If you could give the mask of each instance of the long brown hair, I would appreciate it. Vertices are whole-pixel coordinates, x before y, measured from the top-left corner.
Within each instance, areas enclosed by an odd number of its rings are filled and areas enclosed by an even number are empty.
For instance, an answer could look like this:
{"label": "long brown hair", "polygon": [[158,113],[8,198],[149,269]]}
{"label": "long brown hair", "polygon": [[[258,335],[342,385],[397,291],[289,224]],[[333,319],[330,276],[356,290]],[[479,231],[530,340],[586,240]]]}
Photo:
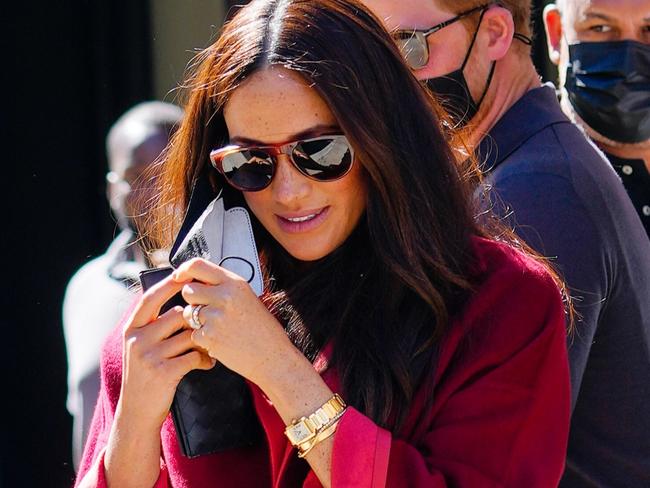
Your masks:
{"label": "long brown hair", "polygon": [[[256,237],[265,261],[268,292],[264,299],[271,311],[284,323],[293,341],[311,360],[330,339],[334,345],[334,365],[338,371],[346,400],[383,426],[397,432],[423,376],[435,366],[436,346],[471,291],[473,260],[471,236],[486,235],[475,219],[470,185],[460,169],[441,129],[440,109],[414,78],[379,21],[356,1],[332,0],[253,0],[226,25],[219,39],[198,56],[188,86],[189,96],[184,121],[176,135],[165,163],[159,202],[149,234],[157,245],[168,246],[180,226],[178,217],[187,206],[193,181],[207,171],[209,150],[229,142],[222,109],[231,94],[248,76],[270,65],[281,65],[300,74],[326,101],[355,150],[356,163],[363,166],[368,184],[366,213],[356,230],[339,249],[318,261],[307,264],[293,259],[258,225]],[[216,187],[226,185],[214,171],[210,175]]]}

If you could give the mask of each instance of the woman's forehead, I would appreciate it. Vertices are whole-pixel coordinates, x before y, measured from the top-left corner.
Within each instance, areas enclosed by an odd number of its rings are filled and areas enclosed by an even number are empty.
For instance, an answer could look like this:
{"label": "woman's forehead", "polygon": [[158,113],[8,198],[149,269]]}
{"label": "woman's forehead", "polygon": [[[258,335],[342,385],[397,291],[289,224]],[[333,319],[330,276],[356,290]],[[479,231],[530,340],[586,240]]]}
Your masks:
{"label": "woman's forehead", "polygon": [[337,125],[337,121],[326,103],[315,88],[311,86],[298,73],[279,66],[272,66],[254,73],[234,91],[224,108],[224,116],[231,139],[236,138],[259,140],[270,143],[286,141],[291,135],[301,133],[318,126]]}

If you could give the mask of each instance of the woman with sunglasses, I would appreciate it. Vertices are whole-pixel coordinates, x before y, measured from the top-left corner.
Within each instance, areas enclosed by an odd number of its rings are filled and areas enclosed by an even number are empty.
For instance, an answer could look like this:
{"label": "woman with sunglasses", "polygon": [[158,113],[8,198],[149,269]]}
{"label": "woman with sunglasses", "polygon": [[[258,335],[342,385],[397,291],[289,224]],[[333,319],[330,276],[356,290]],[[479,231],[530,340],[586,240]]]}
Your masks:
{"label": "woman with sunglasses", "polygon": [[[475,218],[467,175],[461,174],[442,132],[437,108],[420,87],[387,34],[361,4],[340,0],[255,0],[236,15],[216,42],[201,54],[190,82],[186,116],[167,157],[158,211],[149,236],[164,248],[179,230],[178,213],[165,210],[190,206],[192,186],[208,181],[215,195],[222,189],[239,192],[252,215],[265,279],[265,291],[259,299],[244,279],[204,259],[187,260],[169,277],[143,294],[124,326],[104,345],[103,385],[77,486],[173,486],[196,487],[332,486],[337,487],[554,486],[561,476],[568,434],[569,390],[563,303],[555,280],[545,266],[508,243],[508,232],[489,230]],[[177,435],[168,414],[177,383],[192,369],[210,369],[217,361],[246,379],[263,436],[251,446],[190,458],[180,454]],[[159,314],[162,305],[179,290],[189,305]]]}

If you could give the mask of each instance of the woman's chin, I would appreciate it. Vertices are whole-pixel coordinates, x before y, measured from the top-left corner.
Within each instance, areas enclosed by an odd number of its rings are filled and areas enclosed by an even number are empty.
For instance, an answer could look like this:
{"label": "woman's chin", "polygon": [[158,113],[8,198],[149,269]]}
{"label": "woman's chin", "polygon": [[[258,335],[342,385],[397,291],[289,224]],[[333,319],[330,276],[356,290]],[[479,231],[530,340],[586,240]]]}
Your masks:
{"label": "woman's chin", "polygon": [[327,251],[319,252],[313,249],[297,248],[289,248],[285,247],[285,249],[291,256],[297,260],[307,262],[316,261],[326,256],[332,252],[331,250]]}

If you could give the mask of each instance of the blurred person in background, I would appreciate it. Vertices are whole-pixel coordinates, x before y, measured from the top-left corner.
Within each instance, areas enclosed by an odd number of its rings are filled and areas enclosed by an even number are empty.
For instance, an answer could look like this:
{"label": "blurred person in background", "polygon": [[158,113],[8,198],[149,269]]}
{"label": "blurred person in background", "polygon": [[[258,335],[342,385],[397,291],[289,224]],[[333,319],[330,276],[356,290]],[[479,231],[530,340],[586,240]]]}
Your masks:
{"label": "blurred person in background", "polygon": [[[415,73],[441,100],[456,120],[456,128],[468,132],[470,145],[484,164],[487,183],[493,186],[494,209],[509,220],[515,231],[540,253],[551,258],[569,285],[579,318],[568,342],[572,376],[572,424],[565,486],[650,486],[650,331],[650,242],[622,183],[604,156],[562,112],[554,86],[542,86],[530,56],[530,0],[364,0],[385,22]],[[612,102],[614,110],[640,110],[629,114],[641,122],[629,135],[644,139],[650,120],[645,120],[647,93],[639,93],[633,83],[639,79],[647,89],[648,47],[641,42],[624,41],[620,44],[608,43],[578,51],[589,55],[580,70],[602,69],[617,82],[613,95],[623,97],[620,104]],[[635,39],[648,39],[648,1],[580,1],[582,12],[598,11],[587,20],[594,26],[591,36],[623,37],[622,31],[635,33]],[[587,89],[606,90],[615,84],[598,71]],[[615,122],[618,130],[627,117]],[[597,115],[604,106],[587,113]],[[570,44],[577,39],[566,34]],[[560,42],[558,33],[550,39]]]}
{"label": "blurred person in background", "polygon": [[650,234],[650,0],[560,0],[545,7],[544,16],[550,60],[558,65],[562,108],[569,117],[583,128],[605,154],[621,178],[649,236]]}
{"label": "blurred person in background", "polygon": [[68,360],[68,389],[67,408],[73,418],[73,462],[76,468],[80,459],[100,387],[99,369],[101,343],[118,322],[133,299],[132,285],[137,284],[139,272],[151,266],[156,257],[144,252],[140,243],[138,220],[152,195],[153,177],[152,167],[168,144],[170,137],[182,118],[182,111],[177,105],[156,101],[150,101],[134,105],[113,124],[106,138],[106,146],[109,169],[107,176],[107,196],[120,232],[104,253],[83,265],[71,278],[66,289],[63,305],[63,324]]}

